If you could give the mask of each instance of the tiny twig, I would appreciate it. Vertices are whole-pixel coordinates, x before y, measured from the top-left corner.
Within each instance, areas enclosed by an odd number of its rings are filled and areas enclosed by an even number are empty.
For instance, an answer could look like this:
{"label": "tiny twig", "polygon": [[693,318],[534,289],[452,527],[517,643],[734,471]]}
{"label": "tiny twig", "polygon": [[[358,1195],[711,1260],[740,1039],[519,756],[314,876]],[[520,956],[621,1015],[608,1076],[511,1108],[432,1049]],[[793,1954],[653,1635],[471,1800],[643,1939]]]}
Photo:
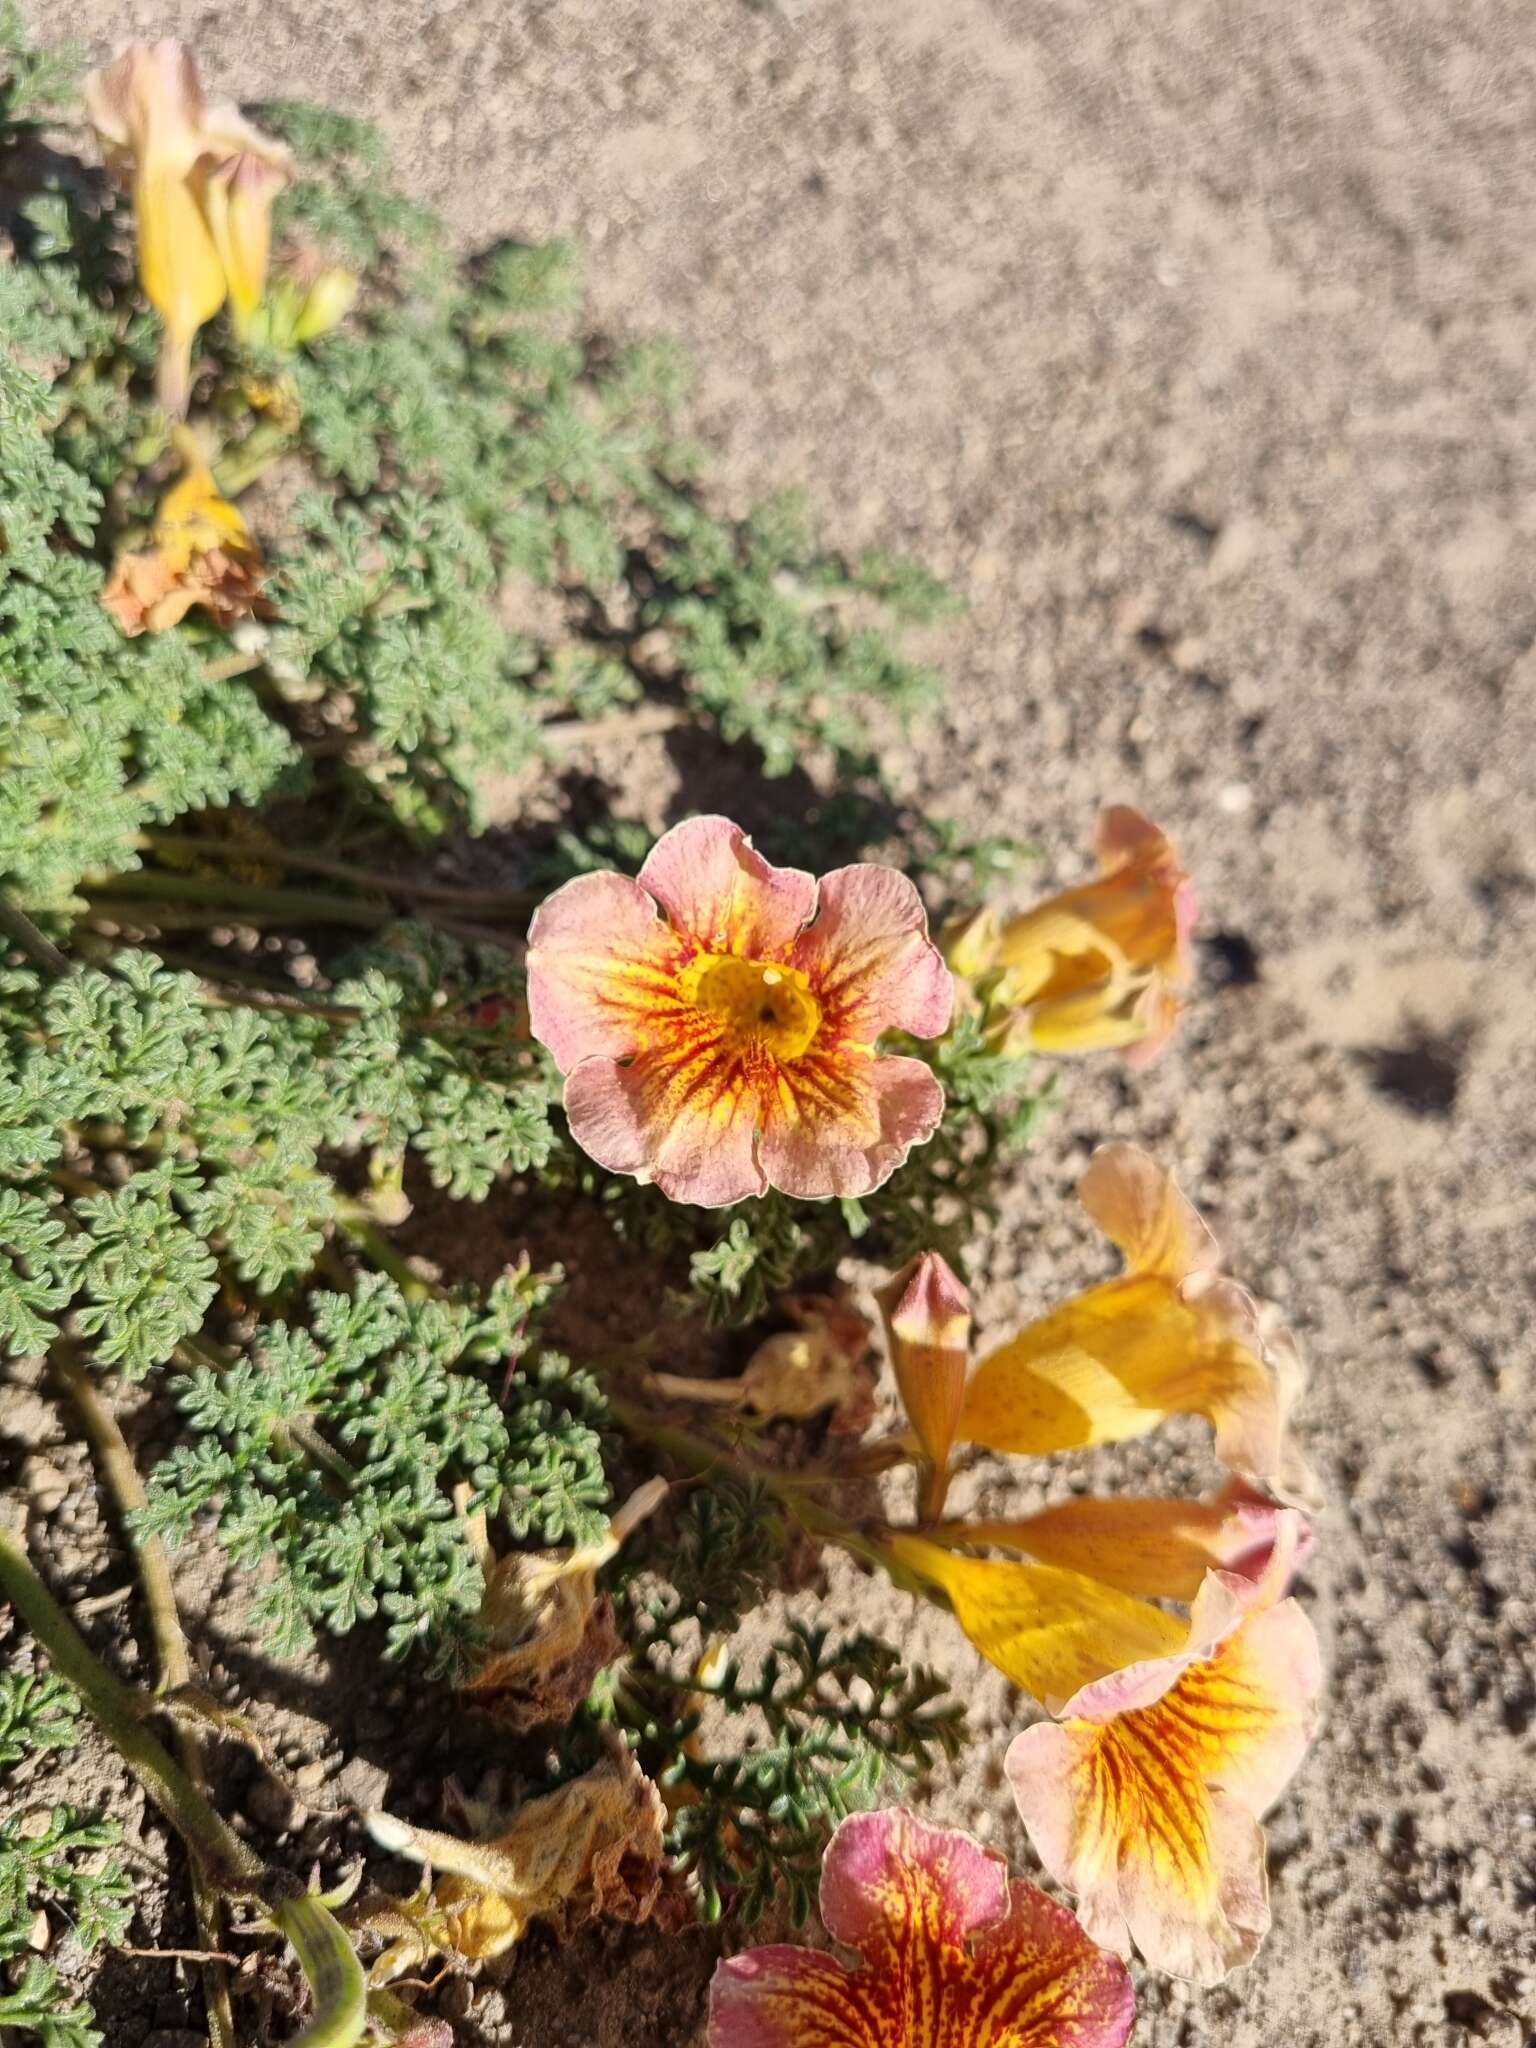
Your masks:
{"label": "tiny twig", "polygon": [[0,931],[49,974],[60,978],[72,972],[72,964],[66,955],[41,932],[30,917],[4,895],[0,895]]}
{"label": "tiny twig", "polygon": [[597,718],[560,720],[545,724],[541,729],[542,738],[567,746],[591,743],[613,737],[635,738],[670,731],[686,723],[689,715],[684,707],[654,706],[607,714]]}

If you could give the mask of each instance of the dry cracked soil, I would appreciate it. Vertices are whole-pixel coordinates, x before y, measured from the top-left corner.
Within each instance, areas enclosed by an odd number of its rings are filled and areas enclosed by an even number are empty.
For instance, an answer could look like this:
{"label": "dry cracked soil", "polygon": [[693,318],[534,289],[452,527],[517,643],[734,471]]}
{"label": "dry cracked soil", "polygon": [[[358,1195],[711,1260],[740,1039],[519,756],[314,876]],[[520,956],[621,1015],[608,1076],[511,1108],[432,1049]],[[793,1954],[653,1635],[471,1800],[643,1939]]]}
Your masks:
{"label": "dry cracked soil", "polygon": [[[1040,842],[1053,877],[1076,878],[1096,805],[1131,796],[1171,829],[1204,895],[1200,998],[1173,1054],[1146,1079],[1087,1064],[978,1259],[980,1320],[993,1328],[1104,1267],[1069,1190],[1092,1142],[1131,1135],[1177,1165],[1247,1278],[1286,1306],[1312,1362],[1305,1440],[1330,1494],[1305,1586],[1330,1666],[1325,1731],[1271,1826],[1275,1929],[1259,1961],[1210,1995],[1143,1983],[1143,2048],[1445,2048],[1536,2039],[1536,1713],[1532,1304],[1536,1039],[1529,1016],[1536,937],[1536,433],[1533,429],[1536,62],[1528,14],[1493,0],[1168,0],[1161,6],[1079,0],[383,0],[318,7],[291,0],[64,0],[55,21],[101,55],[130,34],[181,33],[221,92],[317,97],[380,122],[408,189],[440,208],[464,243],[568,234],[585,250],[595,321],[609,332],[679,336],[699,369],[693,416],[730,495],[806,486],[835,545],[906,548],[954,581],[970,608],[936,648],[948,683],[942,718],[895,757],[895,779],[930,807]],[[508,2048],[698,2043],[709,1947],[627,1934],[530,1954],[461,2021],[461,2037]],[[831,1600],[948,1667],[971,1701],[976,1747],[926,1801],[1029,1865],[999,1767],[1018,1712],[1004,1683],[904,1602],[834,1573]],[[1112,1461],[1118,1483],[1165,1488],[1199,1476],[1193,1441],[1173,1433]],[[661,747],[628,767],[631,800],[666,815],[669,765]],[[166,2000],[113,2029],[117,2048],[176,2022]],[[1025,1497],[982,1467],[988,1505]]]}

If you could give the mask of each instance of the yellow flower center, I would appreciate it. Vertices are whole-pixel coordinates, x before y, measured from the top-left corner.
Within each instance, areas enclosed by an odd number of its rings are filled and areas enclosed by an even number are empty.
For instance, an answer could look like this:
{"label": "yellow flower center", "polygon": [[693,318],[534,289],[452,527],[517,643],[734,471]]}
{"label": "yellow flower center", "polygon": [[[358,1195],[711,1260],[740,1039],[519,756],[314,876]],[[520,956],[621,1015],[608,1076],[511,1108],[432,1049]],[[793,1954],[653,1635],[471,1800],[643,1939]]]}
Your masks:
{"label": "yellow flower center", "polygon": [[692,963],[685,976],[685,994],[698,1008],[720,1019],[740,1052],[757,1046],[782,1061],[795,1060],[809,1048],[819,1028],[822,1013],[811,991],[808,976],[793,967],[726,956],[702,955]]}

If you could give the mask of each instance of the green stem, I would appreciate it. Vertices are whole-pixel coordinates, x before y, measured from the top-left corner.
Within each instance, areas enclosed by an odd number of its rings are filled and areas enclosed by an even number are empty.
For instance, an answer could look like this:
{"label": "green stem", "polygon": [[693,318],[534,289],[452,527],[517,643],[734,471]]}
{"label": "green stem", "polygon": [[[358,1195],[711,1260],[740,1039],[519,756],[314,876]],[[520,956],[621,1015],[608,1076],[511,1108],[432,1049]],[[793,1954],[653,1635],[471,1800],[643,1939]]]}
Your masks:
{"label": "green stem", "polygon": [[298,922],[347,924],[375,928],[392,922],[396,914],[389,906],[315,891],[278,889],[217,878],[175,872],[138,870],[105,877],[88,885],[88,894],[97,904],[119,902],[178,902],[222,908],[234,919],[244,909]]}
{"label": "green stem", "polygon": [[218,661],[206,664],[203,669],[203,681],[210,683],[237,678],[262,666],[264,657],[260,652],[233,653]]}
{"label": "green stem", "polygon": [[413,1268],[388,1240],[362,1203],[343,1199],[337,1202],[336,1220],[350,1241],[376,1266],[394,1280],[408,1300],[426,1300],[436,1291]]}
{"label": "green stem", "polygon": [[148,830],[137,835],[137,845],[176,857],[275,865],[351,883],[378,894],[399,895],[487,913],[528,911],[537,906],[538,893],[524,890],[484,890],[379,872],[325,856],[288,849],[265,840],[244,844],[205,836]]}
{"label": "green stem", "polygon": [[40,931],[30,917],[4,895],[0,895],[0,931],[24,952],[37,965],[52,976],[61,977],[72,973],[72,964],[64,953]]}
{"label": "green stem", "polygon": [[79,1692],[90,1713],[218,1891],[228,1897],[260,1898],[267,1871],[261,1861],[227,1826],[201,1790],[145,1726],[141,1718],[143,1698],[115,1677],[91,1650],[35,1572],[17,1534],[0,1525],[0,1590],[46,1651],[55,1669]]}
{"label": "green stem", "polygon": [[269,467],[295,444],[291,433],[270,423],[261,423],[238,446],[227,450],[214,467],[215,484],[223,497],[232,499],[258,479]]}
{"label": "green stem", "polygon": [[787,1473],[743,1459],[725,1443],[664,1422],[636,1403],[610,1395],[608,1404],[611,1413],[622,1429],[643,1437],[701,1478],[725,1466],[738,1478],[761,1483],[808,1533],[822,1537],[855,1555],[884,1565],[885,1560],[861,1529],[817,1503],[811,1490],[843,1475],[828,1472],[799,1475]]}
{"label": "green stem", "polygon": [[[174,1585],[165,1548],[158,1536],[142,1532],[137,1519],[148,1504],[143,1484],[129,1447],[115,1418],[82,1365],[61,1349],[53,1354],[52,1367],[77,1409],[118,1510],[122,1532],[134,1556],[149,1613],[158,1666],[157,1693],[176,1691],[192,1683],[192,1670],[175,1598]],[[201,1968],[211,2048],[237,2048],[227,1972],[215,1953]],[[190,1868],[194,1917],[202,1949],[219,1952],[223,1942],[220,1900],[195,1860]],[[201,1737],[192,1725],[178,1721],[175,1730],[176,1746],[188,1778],[200,1791],[206,1787]]]}

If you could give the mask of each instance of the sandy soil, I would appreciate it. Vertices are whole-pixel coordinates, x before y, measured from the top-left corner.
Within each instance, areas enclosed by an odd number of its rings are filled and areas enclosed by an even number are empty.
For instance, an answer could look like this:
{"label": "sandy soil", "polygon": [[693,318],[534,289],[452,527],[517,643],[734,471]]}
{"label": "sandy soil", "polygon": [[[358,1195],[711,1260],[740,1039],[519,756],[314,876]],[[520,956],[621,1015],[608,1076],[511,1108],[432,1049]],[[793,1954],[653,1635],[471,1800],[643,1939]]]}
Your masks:
{"label": "sandy soil", "polygon": [[[411,185],[470,241],[567,232],[588,247],[596,317],[617,331],[678,334],[701,366],[696,416],[736,493],[804,483],[840,545],[902,544],[954,577],[973,609],[946,638],[947,715],[899,767],[932,805],[1039,839],[1074,876],[1100,799],[1132,795],[1176,833],[1208,904],[1203,999],[1175,1054],[1145,1082],[1086,1066],[984,1261],[983,1315],[994,1327],[1103,1267],[1067,1191],[1090,1142],[1132,1134],[1178,1164],[1228,1242],[1236,1270],[1286,1303],[1313,1358],[1308,1442],[1333,1498],[1308,1583],[1332,1667],[1327,1732],[1272,1827],[1276,1929],[1259,1964],[1204,1999],[1149,1981],[1138,2039],[1149,2048],[1517,2043],[1536,2033],[1536,1696],[1529,1561],[1536,1543],[1531,1316],[1536,1039],[1529,1022],[1536,902],[1533,322],[1536,222],[1529,158],[1536,85],[1517,10],[1486,0],[1097,7],[1086,0],[535,0],[341,6],[65,0],[57,21],[103,51],[133,31],[187,35],[221,90],[317,96],[380,119]],[[696,2041],[701,1975],[627,1935],[586,1947],[578,1972],[537,1956],[483,2037],[518,2047]],[[931,1802],[1024,1859],[998,1766],[1018,1709],[935,1616],[859,1611],[952,1667],[974,1700],[979,1748]],[[1113,1460],[1117,1482],[1170,1486],[1200,1474],[1191,1437]]]}

